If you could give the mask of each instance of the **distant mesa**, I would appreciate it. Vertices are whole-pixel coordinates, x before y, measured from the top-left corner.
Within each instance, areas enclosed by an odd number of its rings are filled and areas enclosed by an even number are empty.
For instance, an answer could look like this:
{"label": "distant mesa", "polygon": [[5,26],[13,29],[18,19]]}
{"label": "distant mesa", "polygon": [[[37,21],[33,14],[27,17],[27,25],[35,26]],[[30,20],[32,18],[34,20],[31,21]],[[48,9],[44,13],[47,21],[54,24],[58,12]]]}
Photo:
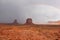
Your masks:
{"label": "distant mesa", "polygon": [[56,21],[50,21],[47,23],[54,24],[60,24],[60,20]]}
{"label": "distant mesa", "polygon": [[17,19],[15,19],[12,24],[19,24],[17,21]]}
{"label": "distant mesa", "polygon": [[[31,18],[27,18],[26,21],[26,23],[24,24],[30,25],[34,24],[33,23]],[[19,24],[17,20],[18,19],[15,19],[12,24],[17,25],[15,24]]]}
{"label": "distant mesa", "polygon": [[32,19],[31,18],[27,18],[26,21],[25,25],[26,24],[33,24]]}

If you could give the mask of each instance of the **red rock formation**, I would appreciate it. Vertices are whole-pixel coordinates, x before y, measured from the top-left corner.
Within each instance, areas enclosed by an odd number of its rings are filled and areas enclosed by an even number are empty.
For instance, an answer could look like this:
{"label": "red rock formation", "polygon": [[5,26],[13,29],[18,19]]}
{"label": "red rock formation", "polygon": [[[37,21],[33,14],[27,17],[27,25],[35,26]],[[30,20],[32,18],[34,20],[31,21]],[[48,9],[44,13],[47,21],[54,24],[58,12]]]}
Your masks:
{"label": "red rock formation", "polygon": [[60,24],[60,20],[58,21],[50,21],[47,23],[54,24]]}
{"label": "red rock formation", "polygon": [[15,19],[12,24],[16,24],[14,25],[18,24],[17,19]]}
{"label": "red rock formation", "polygon": [[33,24],[32,20],[33,19],[29,18],[27,19],[25,24]]}

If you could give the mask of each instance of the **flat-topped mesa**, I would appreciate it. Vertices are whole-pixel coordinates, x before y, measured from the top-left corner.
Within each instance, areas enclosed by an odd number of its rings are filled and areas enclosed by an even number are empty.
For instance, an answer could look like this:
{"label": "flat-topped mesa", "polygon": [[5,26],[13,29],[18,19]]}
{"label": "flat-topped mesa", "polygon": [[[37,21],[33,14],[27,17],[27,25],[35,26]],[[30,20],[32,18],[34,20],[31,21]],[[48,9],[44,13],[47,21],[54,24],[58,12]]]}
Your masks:
{"label": "flat-topped mesa", "polygon": [[27,18],[26,21],[25,25],[26,24],[29,25],[33,24],[32,19],[31,18]]}
{"label": "flat-topped mesa", "polygon": [[17,21],[17,19],[15,19],[12,24],[19,24]]}
{"label": "flat-topped mesa", "polygon": [[56,21],[51,21],[47,22],[50,24],[56,24],[60,25],[60,20]]}

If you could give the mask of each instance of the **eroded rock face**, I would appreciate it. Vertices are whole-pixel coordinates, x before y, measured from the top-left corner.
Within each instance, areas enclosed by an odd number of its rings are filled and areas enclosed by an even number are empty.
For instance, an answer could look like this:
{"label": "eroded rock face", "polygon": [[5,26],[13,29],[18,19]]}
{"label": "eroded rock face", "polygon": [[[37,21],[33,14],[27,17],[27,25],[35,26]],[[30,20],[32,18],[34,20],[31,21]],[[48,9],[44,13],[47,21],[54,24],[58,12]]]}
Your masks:
{"label": "eroded rock face", "polygon": [[14,25],[19,24],[17,20],[18,19],[15,19],[12,24],[16,24]]}
{"label": "eroded rock face", "polygon": [[32,20],[33,19],[30,18],[26,19],[26,23],[24,23],[28,25],[29,23],[29,25],[32,24],[33,24]]}
{"label": "eroded rock face", "polygon": [[7,27],[0,27],[0,40],[60,40],[60,29],[53,29],[55,28],[51,29],[47,29],[35,27],[26,27],[22,26],[24,27],[16,26],[18,27],[14,26],[11,26]]}

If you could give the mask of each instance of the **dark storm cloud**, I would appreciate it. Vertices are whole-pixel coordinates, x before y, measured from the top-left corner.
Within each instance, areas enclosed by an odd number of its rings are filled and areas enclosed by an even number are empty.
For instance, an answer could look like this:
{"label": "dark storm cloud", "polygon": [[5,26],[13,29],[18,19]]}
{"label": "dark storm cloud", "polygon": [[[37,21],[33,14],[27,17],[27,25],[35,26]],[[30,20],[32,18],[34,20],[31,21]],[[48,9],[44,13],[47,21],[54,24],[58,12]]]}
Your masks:
{"label": "dark storm cloud", "polygon": [[[19,23],[24,23],[25,22],[26,18],[30,17],[34,15],[35,16],[36,14],[32,14],[32,11],[31,10],[33,9],[31,7],[32,5],[35,5],[35,4],[47,4],[47,5],[50,5],[57,8],[60,9],[60,5],[59,4],[60,4],[60,0],[0,0],[0,22],[12,22],[14,19],[18,19],[18,21]],[[42,20],[39,21],[44,22],[44,20],[43,20],[45,17],[43,14],[39,14],[39,15],[44,16],[44,17],[42,17],[42,18],[40,17],[40,19],[42,19]],[[28,7],[27,9],[26,7]],[[60,17],[57,15],[58,17]],[[54,18],[55,16],[53,17]],[[49,18],[47,19],[48,20]],[[57,18],[57,19],[59,19]],[[54,14],[53,14],[54,15]],[[56,15],[56,14],[55,15]],[[43,18],[43,19],[42,18]]]}

